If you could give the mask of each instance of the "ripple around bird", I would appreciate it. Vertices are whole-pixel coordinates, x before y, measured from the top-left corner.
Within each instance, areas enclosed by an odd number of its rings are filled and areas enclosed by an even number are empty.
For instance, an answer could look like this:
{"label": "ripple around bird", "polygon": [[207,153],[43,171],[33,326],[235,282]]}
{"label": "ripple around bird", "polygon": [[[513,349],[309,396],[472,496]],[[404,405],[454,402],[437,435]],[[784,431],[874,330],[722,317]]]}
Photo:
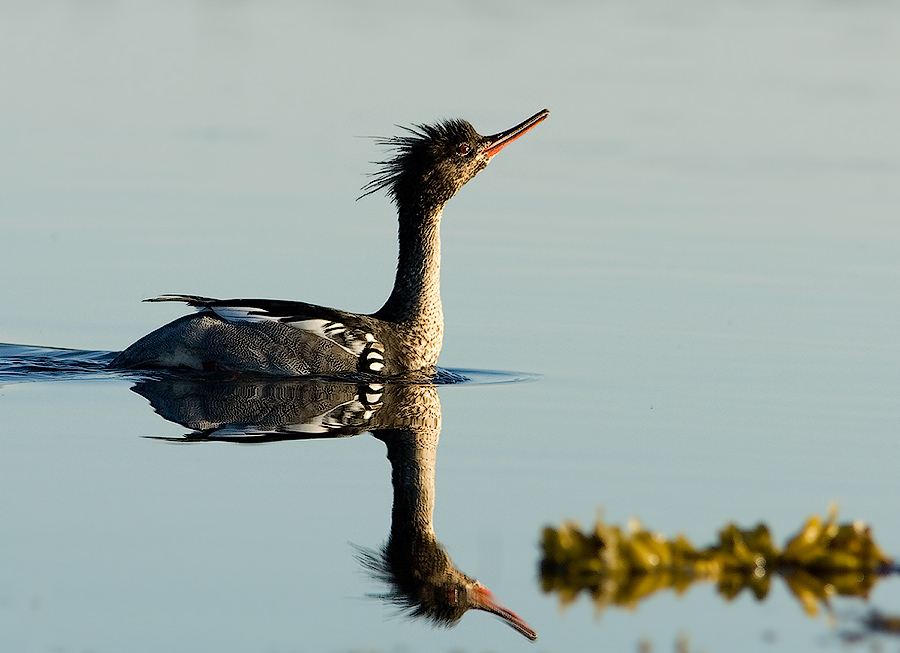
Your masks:
{"label": "ripple around bird", "polygon": [[[107,365],[119,352],[69,349],[0,343],[0,384],[33,381],[52,381],[143,377],[164,374],[173,374],[173,372],[126,372],[108,369]],[[512,383],[536,380],[539,375],[522,372],[452,368],[438,368],[434,376],[428,380],[438,385],[483,385]],[[414,382],[423,382],[417,378]]]}

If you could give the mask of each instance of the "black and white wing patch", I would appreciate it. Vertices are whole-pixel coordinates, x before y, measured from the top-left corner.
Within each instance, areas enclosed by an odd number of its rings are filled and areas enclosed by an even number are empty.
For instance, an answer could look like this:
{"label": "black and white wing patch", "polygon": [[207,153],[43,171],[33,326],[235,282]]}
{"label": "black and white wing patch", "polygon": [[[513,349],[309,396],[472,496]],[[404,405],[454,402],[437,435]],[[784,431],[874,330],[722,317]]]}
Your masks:
{"label": "black and white wing patch", "polygon": [[376,339],[372,333],[360,328],[349,327],[343,323],[331,320],[319,319],[312,319],[292,320],[284,318],[279,321],[289,326],[311,333],[328,340],[357,356],[359,360],[359,371],[363,372],[380,373],[384,368],[384,347]]}
{"label": "black and white wing patch", "polygon": [[170,301],[183,301],[203,312],[208,311],[231,323],[249,323],[278,322],[290,327],[318,336],[335,344],[358,358],[358,372],[381,373],[384,368],[384,347],[371,332],[358,326],[349,326],[342,321],[345,315],[336,310],[304,303],[273,300],[221,300],[189,295],[165,295],[145,301],[155,302]]}

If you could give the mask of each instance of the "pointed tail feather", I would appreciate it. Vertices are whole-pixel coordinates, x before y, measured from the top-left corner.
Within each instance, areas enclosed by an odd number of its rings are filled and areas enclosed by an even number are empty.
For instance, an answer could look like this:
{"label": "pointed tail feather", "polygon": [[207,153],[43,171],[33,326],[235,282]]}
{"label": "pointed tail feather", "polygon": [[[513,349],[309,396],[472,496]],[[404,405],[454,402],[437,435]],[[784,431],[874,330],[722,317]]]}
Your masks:
{"label": "pointed tail feather", "polygon": [[212,298],[191,295],[171,294],[167,294],[158,297],[146,299],[142,301],[149,302],[163,302],[172,301],[183,302],[195,307],[204,307],[219,300]]}

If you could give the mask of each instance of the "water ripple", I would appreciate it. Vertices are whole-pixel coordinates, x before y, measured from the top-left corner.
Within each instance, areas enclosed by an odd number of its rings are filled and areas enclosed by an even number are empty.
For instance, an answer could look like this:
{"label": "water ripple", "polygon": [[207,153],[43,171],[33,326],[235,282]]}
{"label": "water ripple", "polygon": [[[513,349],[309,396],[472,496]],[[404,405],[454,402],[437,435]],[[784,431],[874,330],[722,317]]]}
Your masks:
{"label": "water ripple", "polygon": [[[21,382],[124,378],[166,375],[174,372],[157,371],[151,372],[133,372],[107,369],[108,364],[119,352],[69,349],[0,343],[0,384]],[[534,380],[538,375],[521,372],[491,370],[439,368],[428,381],[440,385],[483,385],[521,382]]]}

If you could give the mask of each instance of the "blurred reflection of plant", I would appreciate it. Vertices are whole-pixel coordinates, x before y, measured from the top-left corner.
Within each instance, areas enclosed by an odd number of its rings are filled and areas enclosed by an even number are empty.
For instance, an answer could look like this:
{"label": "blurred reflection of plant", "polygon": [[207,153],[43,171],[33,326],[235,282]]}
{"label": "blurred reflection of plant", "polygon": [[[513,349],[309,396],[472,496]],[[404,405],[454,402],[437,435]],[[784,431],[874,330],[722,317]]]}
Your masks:
{"label": "blurred reflection of plant", "polygon": [[731,600],[747,587],[759,601],[767,597],[772,577],[779,574],[809,616],[817,615],[820,603],[829,608],[829,597],[836,595],[866,598],[878,577],[895,571],[894,562],[883,554],[873,540],[870,528],[862,522],[838,524],[836,506],[825,520],[811,516],[800,531],[781,548],[774,544],[768,528],[764,523],[746,531],[731,523],[720,531],[718,543],[698,550],[681,534],[670,540],[642,528],[635,522],[626,530],[606,524],[599,517],[592,531],[583,533],[575,522],[564,522],[559,528],[545,527],[542,544],[543,556],[540,567],[541,582],[544,593],[557,592],[563,605],[573,602],[582,590],[590,594],[599,610],[611,605],[633,609],[642,600],[659,591],[670,588],[680,594],[696,581],[715,582],[722,597]]}
{"label": "blurred reflection of plant", "polygon": [[[696,649],[692,649],[689,636],[686,634],[680,634],[675,641],[674,646],[674,653],[691,653]],[[638,642],[637,649],[638,653],[653,653],[653,643],[649,640],[645,639]]]}
{"label": "blurred reflection of plant", "polygon": [[[868,643],[876,637],[900,637],[900,615],[886,613],[873,609],[864,615],[853,618],[854,623],[850,627],[845,627],[838,633],[838,637],[847,645],[862,643]],[[872,650],[877,650],[873,645]]]}

